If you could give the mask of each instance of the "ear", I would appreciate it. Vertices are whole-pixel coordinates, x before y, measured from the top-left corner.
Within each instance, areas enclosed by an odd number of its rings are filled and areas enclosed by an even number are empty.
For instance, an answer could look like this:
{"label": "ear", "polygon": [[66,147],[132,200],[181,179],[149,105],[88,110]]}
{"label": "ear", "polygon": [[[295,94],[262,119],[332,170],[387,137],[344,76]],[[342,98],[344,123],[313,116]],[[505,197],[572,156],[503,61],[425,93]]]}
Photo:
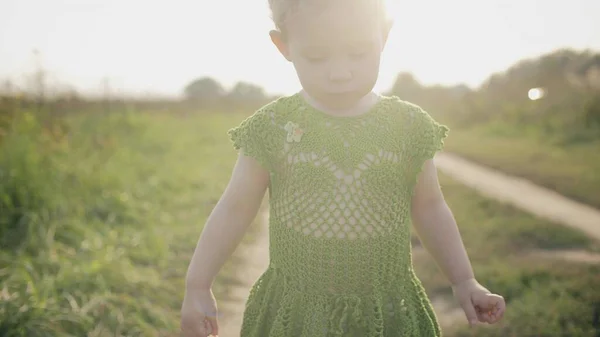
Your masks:
{"label": "ear", "polygon": [[288,47],[281,32],[277,30],[271,30],[269,33],[271,40],[275,46],[276,46],[279,51],[286,59],[286,60],[291,61],[289,57],[289,52]]}

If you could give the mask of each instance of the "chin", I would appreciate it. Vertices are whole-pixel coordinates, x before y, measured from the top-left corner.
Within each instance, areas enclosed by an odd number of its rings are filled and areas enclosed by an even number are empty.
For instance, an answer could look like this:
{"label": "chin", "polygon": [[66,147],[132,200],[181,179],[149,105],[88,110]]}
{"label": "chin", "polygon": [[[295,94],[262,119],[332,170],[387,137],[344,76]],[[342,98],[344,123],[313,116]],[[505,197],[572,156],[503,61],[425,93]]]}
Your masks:
{"label": "chin", "polygon": [[356,105],[360,98],[355,95],[337,95],[335,96],[330,96],[321,100],[322,104],[332,109],[339,110],[347,109],[352,107]]}
{"label": "chin", "polygon": [[321,97],[325,100],[343,104],[350,104],[354,102],[359,100],[370,92],[369,90],[365,91],[366,90],[355,90],[351,91],[331,92],[324,93]]}

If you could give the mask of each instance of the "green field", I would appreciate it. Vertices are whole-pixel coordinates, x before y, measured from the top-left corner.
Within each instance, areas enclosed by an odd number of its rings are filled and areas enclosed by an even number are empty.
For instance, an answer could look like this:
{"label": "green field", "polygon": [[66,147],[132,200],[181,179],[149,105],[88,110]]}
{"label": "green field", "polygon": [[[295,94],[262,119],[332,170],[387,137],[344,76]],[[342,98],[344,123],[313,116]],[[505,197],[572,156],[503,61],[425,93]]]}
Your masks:
{"label": "green field", "polygon": [[[0,238],[2,242],[0,253],[0,336],[179,336],[179,310],[183,294],[186,268],[205,220],[225,186],[236,155],[227,140],[226,130],[243,117],[196,116],[189,118],[159,114],[151,115],[116,113],[108,116],[80,115],[69,120],[69,140],[47,141],[33,118],[23,118],[14,132],[5,139],[0,150],[0,171],[3,175],[0,187]],[[230,276],[238,261],[232,260],[220,276],[214,291],[219,298],[226,297],[227,285],[234,281]]]}
{"label": "green field", "polygon": [[[25,115],[15,122],[15,129],[3,138],[0,147],[0,297],[0,336],[14,337],[63,336],[179,336],[179,313],[186,269],[205,219],[217,201],[227,182],[235,156],[225,131],[243,120],[244,115],[189,115],[113,113],[108,115],[80,114],[69,118],[67,131],[48,132],[54,128],[41,128],[34,117]],[[505,321],[496,329],[465,330],[453,336],[558,336],[553,331],[569,332],[566,336],[595,336],[582,331],[592,326],[592,304],[600,302],[600,275],[600,267],[525,256],[530,249],[552,250],[576,248],[599,251],[598,246],[575,231],[547,223],[509,207],[480,197],[444,176],[443,182],[445,194],[457,217],[477,274],[483,284],[507,297],[509,308]],[[449,288],[427,255],[414,261],[430,295],[447,294]],[[215,291],[218,300],[226,299],[228,287],[234,282],[233,271],[243,260],[233,258],[216,280]],[[245,239],[252,240],[252,231]]]}

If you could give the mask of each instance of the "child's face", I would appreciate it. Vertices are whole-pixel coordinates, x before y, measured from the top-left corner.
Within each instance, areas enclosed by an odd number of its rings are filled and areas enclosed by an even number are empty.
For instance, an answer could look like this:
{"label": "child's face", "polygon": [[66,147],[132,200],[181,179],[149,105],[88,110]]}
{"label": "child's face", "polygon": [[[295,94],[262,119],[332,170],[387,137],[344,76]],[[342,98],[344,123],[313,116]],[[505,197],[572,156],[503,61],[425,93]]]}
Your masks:
{"label": "child's face", "polygon": [[286,23],[284,37],[272,34],[273,40],[285,57],[293,63],[303,88],[309,95],[326,105],[339,108],[350,106],[373,89],[378,77],[381,54],[388,32],[381,17],[371,1],[363,1],[358,4],[350,5],[351,1],[333,1],[331,5],[323,6],[307,5],[294,12]]}

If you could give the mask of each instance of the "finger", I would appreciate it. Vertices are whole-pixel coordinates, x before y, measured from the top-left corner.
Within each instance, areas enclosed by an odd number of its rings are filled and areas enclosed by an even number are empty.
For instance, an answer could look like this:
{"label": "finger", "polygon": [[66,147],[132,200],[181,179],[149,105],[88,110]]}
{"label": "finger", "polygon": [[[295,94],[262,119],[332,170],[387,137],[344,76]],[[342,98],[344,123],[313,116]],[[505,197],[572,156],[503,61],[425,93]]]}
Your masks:
{"label": "finger", "polygon": [[218,320],[216,316],[207,316],[206,319],[210,328],[211,334],[214,336],[218,336]]}
{"label": "finger", "polygon": [[504,313],[504,310],[499,310],[492,314],[492,318],[490,323],[495,323],[499,322],[502,318]]}
{"label": "finger", "polygon": [[462,307],[467,319],[469,325],[473,326],[477,324],[478,320],[478,316],[475,308],[470,298],[467,300],[461,301],[461,307]]}
{"label": "finger", "polygon": [[473,305],[474,305],[478,320],[483,323],[488,323],[488,317],[489,311],[488,306],[484,299],[478,294],[473,294],[472,299],[473,297]]}
{"label": "finger", "polygon": [[494,323],[500,321],[502,318],[504,314],[506,307],[505,301],[502,297],[499,302],[495,305],[495,311],[493,316],[494,322]]}
{"label": "finger", "polygon": [[200,325],[199,326],[193,327],[187,327],[182,330],[183,332],[183,336],[186,337],[208,337],[209,335],[207,330],[204,326]]}
{"label": "finger", "polygon": [[488,312],[478,307],[476,307],[476,311],[479,322],[484,322],[489,323],[488,318]]}
{"label": "finger", "polygon": [[478,316],[480,317],[480,321],[483,322],[490,324],[492,324],[494,321],[494,316],[495,312],[493,309],[481,308],[482,309],[478,311]]}
{"label": "finger", "polygon": [[204,325],[204,319],[195,319],[187,319],[182,322],[181,329],[183,333],[184,337],[207,337],[208,335],[206,327]]}
{"label": "finger", "polygon": [[493,294],[483,294],[474,296],[475,305],[483,315],[483,320],[487,323],[494,323],[498,321],[501,314],[503,313],[505,304],[504,305],[504,300],[501,296]]}
{"label": "finger", "polygon": [[202,323],[204,330],[204,335],[201,336],[204,337],[212,336],[212,331],[209,323],[207,318],[205,318],[202,322]]}

